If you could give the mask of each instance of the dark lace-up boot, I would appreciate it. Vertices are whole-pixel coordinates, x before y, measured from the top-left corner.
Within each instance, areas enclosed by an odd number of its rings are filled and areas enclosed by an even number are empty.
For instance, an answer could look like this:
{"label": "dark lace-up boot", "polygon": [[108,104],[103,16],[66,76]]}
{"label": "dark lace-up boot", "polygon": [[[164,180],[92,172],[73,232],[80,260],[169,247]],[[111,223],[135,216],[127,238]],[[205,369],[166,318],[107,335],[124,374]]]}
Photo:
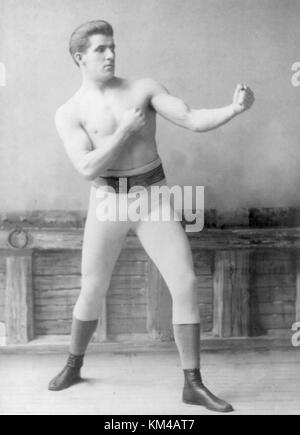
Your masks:
{"label": "dark lace-up boot", "polygon": [[84,355],[77,356],[72,354],[70,354],[66,365],[62,371],[50,382],[48,389],[51,391],[60,391],[66,389],[79,382],[80,382],[81,378],[80,371],[83,365],[83,361]]}
{"label": "dark lace-up boot", "polygon": [[202,406],[208,409],[216,412],[225,413],[233,412],[233,407],[229,404],[213,395],[203,384],[201,375],[199,369],[185,369],[184,372],[185,381],[182,399],[184,403],[189,404]]}

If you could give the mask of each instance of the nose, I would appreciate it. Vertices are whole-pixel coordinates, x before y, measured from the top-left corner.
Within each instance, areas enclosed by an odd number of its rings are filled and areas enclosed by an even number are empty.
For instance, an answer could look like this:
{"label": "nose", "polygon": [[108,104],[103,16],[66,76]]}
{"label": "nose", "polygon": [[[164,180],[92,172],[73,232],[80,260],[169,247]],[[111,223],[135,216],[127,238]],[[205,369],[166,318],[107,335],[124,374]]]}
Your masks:
{"label": "nose", "polygon": [[112,49],[108,48],[106,51],[106,59],[110,60],[113,59],[114,59],[115,55],[114,51]]}

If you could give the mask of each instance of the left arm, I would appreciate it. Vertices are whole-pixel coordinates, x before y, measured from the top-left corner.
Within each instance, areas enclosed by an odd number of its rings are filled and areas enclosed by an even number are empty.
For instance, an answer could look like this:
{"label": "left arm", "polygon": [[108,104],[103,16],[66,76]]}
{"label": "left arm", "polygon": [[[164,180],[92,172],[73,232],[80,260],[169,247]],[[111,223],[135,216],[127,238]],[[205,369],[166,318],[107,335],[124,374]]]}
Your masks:
{"label": "left arm", "polygon": [[249,109],[252,105],[254,101],[254,95],[251,89],[242,85],[238,85],[235,91],[232,104],[225,107],[214,109],[202,109],[198,110],[190,109],[187,104],[180,99],[169,94],[166,88],[155,82],[152,82],[152,92],[151,103],[156,112],[173,123],[180,126],[196,132],[206,132],[217,128],[225,124],[238,115]]}

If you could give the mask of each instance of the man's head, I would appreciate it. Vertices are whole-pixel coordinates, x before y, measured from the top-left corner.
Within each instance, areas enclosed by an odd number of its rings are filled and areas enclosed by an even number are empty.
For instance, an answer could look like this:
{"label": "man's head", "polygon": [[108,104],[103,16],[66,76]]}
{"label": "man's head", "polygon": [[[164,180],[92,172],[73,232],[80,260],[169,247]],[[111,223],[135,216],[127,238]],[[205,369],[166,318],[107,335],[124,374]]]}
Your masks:
{"label": "man's head", "polygon": [[77,28],[72,34],[70,39],[69,50],[72,57],[77,66],[85,69],[88,73],[96,78],[108,78],[114,75],[115,49],[112,26],[108,22],[101,20],[96,20],[85,23]]}

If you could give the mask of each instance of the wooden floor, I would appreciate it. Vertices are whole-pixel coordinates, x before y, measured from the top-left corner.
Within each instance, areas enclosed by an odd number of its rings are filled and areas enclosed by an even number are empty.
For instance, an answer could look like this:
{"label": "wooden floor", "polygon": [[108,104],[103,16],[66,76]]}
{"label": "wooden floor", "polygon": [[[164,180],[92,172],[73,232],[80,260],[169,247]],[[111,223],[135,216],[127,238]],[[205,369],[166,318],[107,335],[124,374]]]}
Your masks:
{"label": "wooden floor", "polygon": [[[127,415],[134,414],[161,415],[165,414],[194,415],[213,414],[200,407],[181,404],[182,375],[177,354],[173,352],[149,352],[121,353],[92,353],[87,356],[85,367],[83,371],[84,382],[64,392],[56,393],[47,391],[48,381],[61,369],[66,357],[59,354],[48,355],[42,354],[0,354],[0,415],[22,414],[55,415],[67,414],[90,415]],[[244,414],[300,414],[300,384],[299,375],[300,349],[284,351],[246,352],[205,352],[202,356],[202,370],[206,384],[214,392],[232,403],[236,411],[233,415]]]}

